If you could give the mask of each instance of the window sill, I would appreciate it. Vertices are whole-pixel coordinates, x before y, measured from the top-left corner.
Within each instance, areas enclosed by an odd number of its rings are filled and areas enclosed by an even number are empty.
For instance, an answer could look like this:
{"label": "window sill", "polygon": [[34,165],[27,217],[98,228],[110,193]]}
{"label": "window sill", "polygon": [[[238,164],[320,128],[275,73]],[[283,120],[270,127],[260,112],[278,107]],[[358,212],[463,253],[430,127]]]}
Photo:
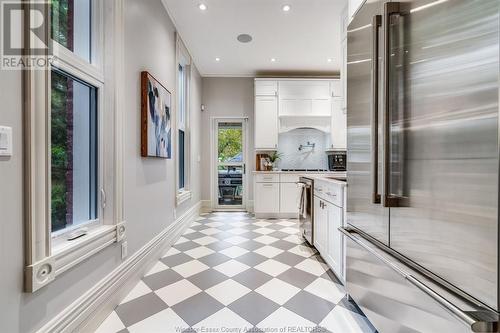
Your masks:
{"label": "window sill", "polygon": [[55,276],[56,276],[64,272],[90,257],[113,243],[117,241],[117,227],[114,225],[104,225],[90,230],[87,235],[72,241],[66,241],[60,244],[54,245],[52,254],[55,260]]}
{"label": "window sill", "polygon": [[183,191],[178,191],[176,198],[176,205],[178,206],[187,201],[191,199],[192,195],[191,191],[185,190],[181,190]]}
{"label": "window sill", "polygon": [[26,271],[26,278],[29,282],[27,292],[34,292],[56,279],[56,277],[94,255],[114,243],[122,240],[125,236],[126,229],[124,221],[116,225],[102,225],[91,229],[85,236],[71,241],[57,242],[52,249],[52,254],[48,257],[28,267]]}

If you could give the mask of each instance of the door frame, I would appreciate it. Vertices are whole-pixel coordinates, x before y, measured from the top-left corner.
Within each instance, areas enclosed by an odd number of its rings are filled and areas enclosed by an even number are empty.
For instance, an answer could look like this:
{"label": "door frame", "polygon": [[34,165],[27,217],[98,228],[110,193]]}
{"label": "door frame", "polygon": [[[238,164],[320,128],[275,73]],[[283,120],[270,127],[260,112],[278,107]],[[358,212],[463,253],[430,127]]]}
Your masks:
{"label": "door frame", "polygon": [[[249,181],[249,166],[248,145],[249,141],[248,132],[248,117],[211,117],[211,121],[210,158],[211,163],[210,170],[210,179],[211,207],[212,211],[247,211],[248,207]],[[243,163],[244,167],[242,178],[243,192],[242,205],[234,206],[223,206],[219,205],[218,200],[218,137],[217,132],[219,123],[223,123],[224,122],[242,122],[243,139]]]}

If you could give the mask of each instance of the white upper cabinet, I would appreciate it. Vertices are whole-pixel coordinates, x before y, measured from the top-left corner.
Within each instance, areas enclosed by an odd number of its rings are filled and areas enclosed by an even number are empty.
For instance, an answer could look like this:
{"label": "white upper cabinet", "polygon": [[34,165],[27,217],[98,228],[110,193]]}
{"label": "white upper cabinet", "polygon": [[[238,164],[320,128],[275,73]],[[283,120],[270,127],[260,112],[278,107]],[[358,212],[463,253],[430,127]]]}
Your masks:
{"label": "white upper cabinet", "polygon": [[330,83],[331,98],[332,97],[343,97],[342,84],[341,80],[332,80]]}
{"label": "white upper cabinet", "polygon": [[274,80],[256,80],[255,83],[255,95],[258,96],[277,96],[278,92],[278,82]]}
{"label": "white upper cabinet", "polygon": [[343,98],[333,98],[331,108],[332,106],[331,129],[331,145],[330,149],[337,150],[346,150],[347,146],[347,116],[342,108]]}
{"label": "white upper cabinet", "polygon": [[346,149],[346,117],[343,106],[344,96],[343,85],[341,79],[255,79],[255,150],[276,150],[278,143],[278,133],[304,127],[315,128],[325,132],[331,132],[331,145],[328,149]]}
{"label": "white upper cabinet", "polygon": [[322,99],[330,97],[330,82],[327,80],[288,80],[286,81],[280,81],[279,86],[279,94],[280,98],[285,99],[303,99],[307,100],[316,99]]}
{"label": "white upper cabinet", "polygon": [[[300,117],[304,118],[311,117],[330,117],[331,113],[331,97],[333,96],[331,80],[288,80],[279,82],[279,102],[280,106],[279,117]],[[304,125],[308,125],[307,120],[303,119]]]}
{"label": "white upper cabinet", "polygon": [[277,148],[278,142],[278,104],[277,97],[273,96],[256,96],[255,101],[255,150],[272,150]]}

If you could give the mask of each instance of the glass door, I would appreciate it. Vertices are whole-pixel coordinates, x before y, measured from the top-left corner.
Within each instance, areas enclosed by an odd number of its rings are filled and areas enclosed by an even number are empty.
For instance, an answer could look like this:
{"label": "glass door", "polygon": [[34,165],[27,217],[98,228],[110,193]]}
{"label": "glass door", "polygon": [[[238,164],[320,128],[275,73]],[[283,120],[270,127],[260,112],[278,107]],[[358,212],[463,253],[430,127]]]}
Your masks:
{"label": "glass door", "polygon": [[246,186],[245,177],[246,172],[245,157],[246,153],[245,144],[245,120],[216,120],[216,149],[217,153],[216,160],[217,181],[216,190],[216,208],[223,209],[245,209]]}

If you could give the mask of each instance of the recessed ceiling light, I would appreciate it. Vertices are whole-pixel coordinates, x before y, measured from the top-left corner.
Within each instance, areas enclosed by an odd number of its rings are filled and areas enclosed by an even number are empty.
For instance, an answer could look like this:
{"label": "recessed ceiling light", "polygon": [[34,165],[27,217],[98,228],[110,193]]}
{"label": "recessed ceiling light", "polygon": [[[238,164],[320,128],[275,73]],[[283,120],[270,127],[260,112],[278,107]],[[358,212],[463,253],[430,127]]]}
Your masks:
{"label": "recessed ceiling light", "polygon": [[218,57],[216,57],[215,60],[217,62],[219,62],[221,59]]}
{"label": "recessed ceiling light", "polygon": [[291,7],[290,5],[286,4],[282,6],[282,10],[285,12],[286,12],[290,11]]}
{"label": "recessed ceiling light", "polygon": [[270,60],[271,62],[275,62],[278,60],[275,58],[271,58]]}
{"label": "recessed ceiling light", "polygon": [[200,3],[198,7],[199,9],[203,11],[207,9],[207,6],[205,4],[201,3]]}
{"label": "recessed ceiling light", "polygon": [[327,61],[328,62],[330,63],[334,60],[332,58],[328,58]]}
{"label": "recessed ceiling light", "polygon": [[237,36],[237,40],[242,43],[248,43],[252,41],[253,37],[251,35],[247,34],[241,34]]}

